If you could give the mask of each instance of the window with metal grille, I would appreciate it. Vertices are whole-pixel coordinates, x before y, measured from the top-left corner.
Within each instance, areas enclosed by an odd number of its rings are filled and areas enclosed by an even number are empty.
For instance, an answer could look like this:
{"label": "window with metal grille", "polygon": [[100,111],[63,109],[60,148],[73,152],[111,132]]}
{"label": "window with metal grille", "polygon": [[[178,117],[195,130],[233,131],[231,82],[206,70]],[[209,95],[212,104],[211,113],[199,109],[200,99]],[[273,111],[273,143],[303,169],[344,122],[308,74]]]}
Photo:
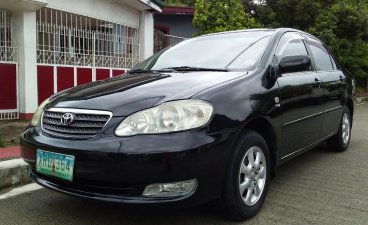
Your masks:
{"label": "window with metal grille", "polygon": [[9,11],[0,9],[0,62],[16,62],[17,60],[17,48],[15,40],[16,40],[15,35],[16,28],[14,23],[13,22],[11,17],[11,13]]}
{"label": "window with metal grille", "polygon": [[81,66],[108,67],[129,69],[139,62],[139,40],[138,29],[131,27],[106,21],[62,11],[48,8],[45,7],[37,11],[37,62],[41,64],[52,64]]}

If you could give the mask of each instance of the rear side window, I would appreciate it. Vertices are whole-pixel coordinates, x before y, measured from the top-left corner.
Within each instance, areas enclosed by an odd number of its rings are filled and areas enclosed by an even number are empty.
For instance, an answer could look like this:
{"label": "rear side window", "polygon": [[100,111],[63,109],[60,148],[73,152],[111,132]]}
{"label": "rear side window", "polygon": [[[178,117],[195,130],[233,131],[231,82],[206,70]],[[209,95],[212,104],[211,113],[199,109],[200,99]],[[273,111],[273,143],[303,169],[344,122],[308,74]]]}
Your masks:
{"label": "rear side window", "polygon": [[333,64],[332,63],[331,58],[328,51],[321,43],[314,41],[308,41],[309,47],[310,45],[311,52],[314,58],[316,66],[317,71],[324,71],[333,70],[334,68]]}

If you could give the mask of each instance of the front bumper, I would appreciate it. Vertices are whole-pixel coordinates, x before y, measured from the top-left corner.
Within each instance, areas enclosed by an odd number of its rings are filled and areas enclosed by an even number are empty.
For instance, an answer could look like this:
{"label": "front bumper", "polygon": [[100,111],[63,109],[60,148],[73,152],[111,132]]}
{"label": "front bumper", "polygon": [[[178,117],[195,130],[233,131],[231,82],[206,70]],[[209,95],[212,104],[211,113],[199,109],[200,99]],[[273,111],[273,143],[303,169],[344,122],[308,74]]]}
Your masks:
{"label": "front bumper", "polygon": [[[47,188],[71,195],[105,201],[137,204],[168,203],[179,203],[184,206],[198,204],[217,199],[221,194],[224,179],[236,134],[235,130],[212,134],[207,134],[201,131],[190,131],[170,134],[152,135],[141,135],[123,138],[108,135],[88,140],[70,140],[53,138],[42,134],[39,128],[29,128],[21,136],[21,147],[22,157],[30,166],[29,175],[32,180]],[[60,179],[37,173],[35,167],[35,153],[37,149],[75,156],[75,161],[73,182],[65,181]],[[188,180],[196,178],[198,183],[195,190],[186,196],[158,198],[142,197],[142,193],[146,185],[157,183],[167,183]]]}

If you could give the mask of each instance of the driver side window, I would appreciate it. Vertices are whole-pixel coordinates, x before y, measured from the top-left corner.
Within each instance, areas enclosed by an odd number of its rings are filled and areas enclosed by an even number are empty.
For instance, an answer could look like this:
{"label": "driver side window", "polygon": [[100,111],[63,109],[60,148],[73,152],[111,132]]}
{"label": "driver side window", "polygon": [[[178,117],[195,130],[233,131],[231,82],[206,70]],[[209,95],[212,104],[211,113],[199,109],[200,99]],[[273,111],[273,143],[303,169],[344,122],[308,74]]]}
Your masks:
{"label": "driver side window", "polygon": [[[308,52],[304,43],[304,38],[300,34],[292,32],[287,32],[289,33],[284,34],[281,39],[278,45],[273,62],[274,62],[274,65],[278,65],[280,62],[282,58],[289,56],[308,56]],[[306,71],[311,71],[311,70],[310,66]]]}

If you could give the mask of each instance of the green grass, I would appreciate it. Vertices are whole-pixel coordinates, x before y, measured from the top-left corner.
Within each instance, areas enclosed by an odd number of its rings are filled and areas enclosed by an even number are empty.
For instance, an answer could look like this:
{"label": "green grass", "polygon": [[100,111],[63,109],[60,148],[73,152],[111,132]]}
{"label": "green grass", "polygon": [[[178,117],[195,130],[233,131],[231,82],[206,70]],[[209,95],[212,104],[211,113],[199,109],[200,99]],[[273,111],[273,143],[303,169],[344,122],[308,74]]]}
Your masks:
{"label": "green grass", "polygon": [[5,146],[5,142],[0,136],[0,148],[4,148],[6,145]]}

